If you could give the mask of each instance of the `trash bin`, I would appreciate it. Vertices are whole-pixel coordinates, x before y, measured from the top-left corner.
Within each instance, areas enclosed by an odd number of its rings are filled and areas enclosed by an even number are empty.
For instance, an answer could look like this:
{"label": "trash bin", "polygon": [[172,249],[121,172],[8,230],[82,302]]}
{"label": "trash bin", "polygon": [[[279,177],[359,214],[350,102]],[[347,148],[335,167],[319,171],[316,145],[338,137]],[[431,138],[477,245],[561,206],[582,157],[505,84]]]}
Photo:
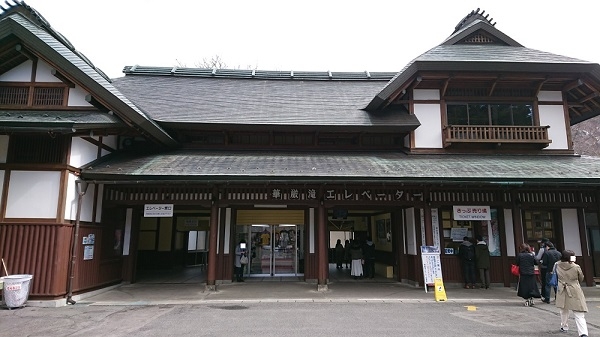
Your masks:
{"label": "trash bin", "polygon": [[23,307],[27,301],[29,296],[31,279],[32,279],[34,275],[23,274],[19,275],[12,275],[1,277],[3,283],[2,296],[2,301],[1,305],[10,309]]}

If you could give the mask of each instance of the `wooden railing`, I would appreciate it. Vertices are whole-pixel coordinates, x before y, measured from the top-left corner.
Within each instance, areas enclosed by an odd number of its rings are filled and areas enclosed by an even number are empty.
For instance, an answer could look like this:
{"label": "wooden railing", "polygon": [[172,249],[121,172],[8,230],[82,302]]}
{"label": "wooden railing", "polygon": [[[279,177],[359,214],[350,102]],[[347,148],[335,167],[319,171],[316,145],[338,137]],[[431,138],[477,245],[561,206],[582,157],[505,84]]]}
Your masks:
{"label": "wooden railing", "polygon": [[543,147],[548,146],[551,142],[548,136],[548,130],[549,126],[487,126],[449,125],[444,128],[444,141],[446,146],[456,143],[509,143],[532,144],[538,144]]}

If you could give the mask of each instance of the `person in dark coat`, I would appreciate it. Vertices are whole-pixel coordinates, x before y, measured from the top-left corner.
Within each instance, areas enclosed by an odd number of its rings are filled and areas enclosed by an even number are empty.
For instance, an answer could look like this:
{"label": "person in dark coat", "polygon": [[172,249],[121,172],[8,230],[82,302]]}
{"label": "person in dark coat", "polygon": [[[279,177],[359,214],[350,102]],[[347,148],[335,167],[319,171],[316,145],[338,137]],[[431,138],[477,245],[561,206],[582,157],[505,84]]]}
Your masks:
{"label": "person in dark coat", "polygon": [[372,240],[368,239],[367,240],[363,248],[364,260],[364,274],[365,278],[373,279],[375,274],[375,246]]}
{"label": "person in dark coat", "polygon": [[348,269],[351,262],[350,254],[350,250],[352,245],[352,240],[345,240],[344,248],[345,252],[344,259],[345,264],[345,268]]}
{"label": "person in dark coat", "polygon": [[459,255],[463,269],[465,284],[464,289],[474,289],[476,280],[475,271],[475,248],[473,244],[468,237],[464,237],[463,241],[459,247]]}
{"label": "person in dark coat", "polygon": [[341,243],[341,239],[337,239],[336,245],[334,249],[335,254],[336,268],[338,269],[342,269],[345,256],[345,251],[344,247]]}
{"label": "person in dark coat", "polygon": [[[544,288],[542,292],[542,301],[546,303],[550,303],[551,294],[552,288],[549,284],[551,278],[553,273],[553,269],[556,262],[560,261],[562,254],[556,250],[552,242],[546,242],[546,250],[542,257],[540,263],[546,277],[545,281],[543,285]],[[554,292],[556,298],[556,288]]]}
{"label": "person in dark coat", "polygon": [[480,278],[481,282],[481,288],[489,289],[490,283],[490,258],[489,249],[487,243],[483,239],[483,238],[480,234],[477,238],[477,243],[475,247],[476,266],[479,271]]}
{"label": "person in dark coat", "polygon": [[519,267],[519,279],[517,295],[526,300],[525,305],[528,306],[533,306],[534,304],[533,298],[541,298],[540,292],[537,285],[536,277],[534,271],[534,267],[536,263],[534,254],[531,252],[531,248],[528,244],[524,243],[519,246],[519,254],[517,255],[515,264]]}

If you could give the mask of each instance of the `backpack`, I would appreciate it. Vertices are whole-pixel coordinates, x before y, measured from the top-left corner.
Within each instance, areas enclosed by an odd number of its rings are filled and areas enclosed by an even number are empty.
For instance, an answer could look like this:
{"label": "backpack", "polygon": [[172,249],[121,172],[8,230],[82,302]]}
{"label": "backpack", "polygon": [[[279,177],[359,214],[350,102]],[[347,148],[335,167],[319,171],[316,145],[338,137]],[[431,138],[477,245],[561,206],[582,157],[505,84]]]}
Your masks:
{"label": "backpack", "polygon": [[464,248],[464,259],[468,261],[472,261],[475,260],[475,249],[474,245],[466,246],[466,245],[462,248]]}

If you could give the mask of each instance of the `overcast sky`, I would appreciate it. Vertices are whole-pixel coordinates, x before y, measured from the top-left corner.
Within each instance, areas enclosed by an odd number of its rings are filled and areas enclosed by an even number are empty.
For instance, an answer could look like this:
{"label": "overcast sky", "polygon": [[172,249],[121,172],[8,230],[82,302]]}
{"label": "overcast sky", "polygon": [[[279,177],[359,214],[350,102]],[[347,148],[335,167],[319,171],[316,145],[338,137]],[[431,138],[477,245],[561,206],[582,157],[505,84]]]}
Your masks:
{"label": "overcast sky", "polygon": [[480,8],[494,20],[498,29],[526,47],[600,63],[600,49],[597,18],[600,8],[600,0],[553,1],[515,0],[487,1],[457,0],[453,1],[403,0],[388,1],[368,0],[355,1],[319,0],[286,1],[236,0],[202,1],[198,0],[24,0],[43,15],[52,27],[63,35],[97,67],[113,78],[123,76],[122,67],[136,65],[170,67],[180,64],[193,68],[204,59],[219,55],[229,68],[308,71],[399,71],[412,59],[440,43],[451,34],[458,22],[471,11]]}

